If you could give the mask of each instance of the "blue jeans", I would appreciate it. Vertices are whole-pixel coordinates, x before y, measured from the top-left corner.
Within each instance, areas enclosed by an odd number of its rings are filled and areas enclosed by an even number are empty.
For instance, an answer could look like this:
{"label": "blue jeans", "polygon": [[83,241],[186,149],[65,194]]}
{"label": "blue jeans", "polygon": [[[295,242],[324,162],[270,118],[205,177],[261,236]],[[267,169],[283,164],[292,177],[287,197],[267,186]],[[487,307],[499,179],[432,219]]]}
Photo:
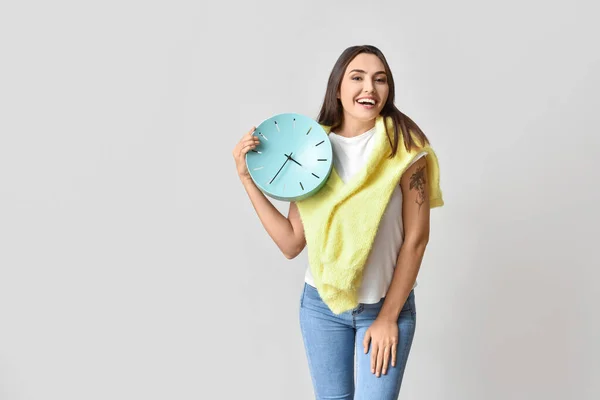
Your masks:
{"label": "blue jeans", "polygon": [[368,353],[364,354],[363,340],[366,331],[375,320],[383,304],[385,298],[374,304],[359,304],[356,308],[338,315],[334,314],[322,300],[315,287],[305,283],[300,303],[299,319],[309,368],[312,380],[316,400],[330,399],[377,400],[397,400],[403,376],[413,339],[416,323],[416,314],[414,289],[409,295],[398,318],[399,336],[398,340],[396,366],[392,367],[390,358],[387,374],[381,373],[379,377],[371,372],[371,345]]}

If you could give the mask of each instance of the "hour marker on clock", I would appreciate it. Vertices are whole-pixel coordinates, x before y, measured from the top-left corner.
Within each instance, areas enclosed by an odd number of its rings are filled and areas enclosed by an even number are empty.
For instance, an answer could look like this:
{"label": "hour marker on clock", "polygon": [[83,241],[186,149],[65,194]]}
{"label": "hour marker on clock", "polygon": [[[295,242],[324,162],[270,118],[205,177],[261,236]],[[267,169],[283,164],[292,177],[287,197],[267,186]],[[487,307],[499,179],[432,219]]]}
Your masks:
{"label": "hour marker on clock", "polygon": [[275,125],[277,128],[278,132],[280,132],[280,131],[277,121],[274,121]]}
{"label": "hour marker on clock", "polygon": [[299,182],[302,189],[303,191],[304,189],[304,188],[301,182]]}
{"label": "hour marker on clock", "polygon": [[261,133],[261,132],[257,133],[262,136],[264,139],[268,141],[268,138]]}
{"label": "hour marker on clock", "polygon": [[312,129],[312,125],[307,132],[306,135],[308,135]]}
{"label": "hour marker on clock", "polygon": [[317,161],[327,161],[327,159],[317,159]]}
{"label": "hour marker on clock", "polygon": [[257,153],[262,154],[262,152],[257,150],[252,149],[251,151]]}
{"label": "hour marker on clock", "polygon": [[320,145],[320,144],[324,143],[324,140],[320,142],[315,145],[315,147]]}
{"label": "hour marker on clock", "polygon": [[259,166],[261,167],[257,167],[252,170],[259,170],[264,168],[264,166]]}
{"label": "hour marker on clock", "polygon": [[311,173],[312,175],[319,179],[319,176],[315,175],[317,174]]}
{"label": "hour marker on clock", "polygon": [[295,131],[295,124],[296,120],[294,117],[293,122],[293,128]]}

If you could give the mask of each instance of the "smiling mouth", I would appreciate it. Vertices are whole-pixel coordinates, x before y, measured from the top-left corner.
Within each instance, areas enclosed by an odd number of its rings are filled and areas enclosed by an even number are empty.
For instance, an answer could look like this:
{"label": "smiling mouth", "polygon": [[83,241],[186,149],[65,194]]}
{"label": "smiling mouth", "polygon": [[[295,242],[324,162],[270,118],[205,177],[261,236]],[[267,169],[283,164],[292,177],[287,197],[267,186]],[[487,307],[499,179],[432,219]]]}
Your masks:
{"label": "smiling mouth", "polygon": [[358,101],[355,102],[360,106],[364,108],[371,109],[375,107],[378,103],[376,100],[374,104],[367,102],[362,103]]}

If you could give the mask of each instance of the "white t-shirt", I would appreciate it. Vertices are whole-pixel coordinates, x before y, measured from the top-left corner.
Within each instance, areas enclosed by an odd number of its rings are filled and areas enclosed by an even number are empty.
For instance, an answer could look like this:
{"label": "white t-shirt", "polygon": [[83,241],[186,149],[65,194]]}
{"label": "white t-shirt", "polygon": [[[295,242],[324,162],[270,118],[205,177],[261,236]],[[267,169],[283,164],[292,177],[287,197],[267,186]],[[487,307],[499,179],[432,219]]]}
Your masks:
{"label": "white t-shirt", "polygon": [[[371,304],[379,302],[381,298],[385,296],[391,283],[397,260],[404,237],[402,214],[402,193],[399,181],[394,189],[379,226],[374,241],[372,249],[366,261],[363,273],[363,279],[358,295],[358,302],[366,304]],[[333,150],[333,161],[335,169],[343,182],[347,182],[358,171],[365,166],[375,141],[374,139],[375,127],[355,137],[344,137],[331,132],[329,136]],[[305,282],[314,287],[315,286],[309,264],[306,269]],[[427,153],[423,152],[415,156],[414,162]],[[418,286],[416,281],[412,288]]]}

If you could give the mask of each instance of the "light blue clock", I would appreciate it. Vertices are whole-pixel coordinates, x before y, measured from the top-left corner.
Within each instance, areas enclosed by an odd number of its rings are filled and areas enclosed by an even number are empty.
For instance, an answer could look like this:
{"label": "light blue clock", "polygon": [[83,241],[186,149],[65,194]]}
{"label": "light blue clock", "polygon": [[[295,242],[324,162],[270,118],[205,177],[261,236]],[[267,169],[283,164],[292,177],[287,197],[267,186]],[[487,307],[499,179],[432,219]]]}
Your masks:
{"label": "light blue clock", "polygon": [[326,132],[318,122],[304,115],[293,113],[285,113],[272,116],[258,125],[253,134],[259,137],[260,143],[257,147],[246,154],[246,162],[249,173],[257,187],[268,196],[278,200],[287,201],[298,201],[306,198],[318,192],[328,179],[333,167],[333,153],[331,143]]}

